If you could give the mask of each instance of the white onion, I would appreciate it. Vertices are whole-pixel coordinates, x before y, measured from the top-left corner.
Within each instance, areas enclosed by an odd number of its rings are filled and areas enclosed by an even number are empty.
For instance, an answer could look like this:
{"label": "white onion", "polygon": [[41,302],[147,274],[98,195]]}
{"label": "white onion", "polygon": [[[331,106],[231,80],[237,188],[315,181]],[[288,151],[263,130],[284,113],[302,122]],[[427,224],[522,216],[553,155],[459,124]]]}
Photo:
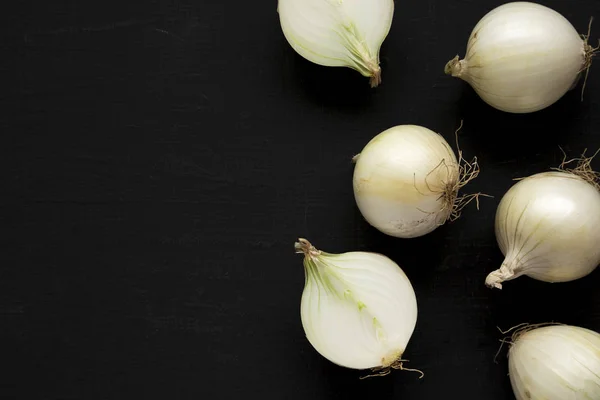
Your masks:
{"label": "white onion", "polygon": [[513,336],[512,343],[509,353],[509,375],[514,394],[517,400],[543,399],[548,400],[600,400],[600,334],[584,328],[565,325],[555,325],[529,329],[529,327]]}
{"label": "white onion", "polygon": [[496,215],[495,228],[496,237],[500,248],[505,257],[501,267],[487,276],[485,285],[502,289],[502,282],[514,279],[522,275],[546,282],[565,282],[581,278],[592,272],[600,263],[600,193],[597,186],[593,180],[594,174],[589,167],[589,159],[584,159],[576,170],[556,171],[541,173],[525,178],[509,189],[500,202]]}
{"label": "white onion", "polygon": [[316,249],[306,239],[300,239],[295,245],[297,253],[304,253],[305,285],[301,302],[301,317],[306,336],[310,343],[323,357],[340,366],[355,369],[373,369],[385,374],[392,369],[404,369],[402,357],[416,325],[417,315],[417,304],[414,291],[408,278],[396,263],[382,255],[365,252],[350,252],[339,254],[331,254]]}
{"label": "white onion", "polygon": [[353,179],[354,194],[358,208],[368,223],[380,231],[388,235],[403,238],[410,238],[422,236],[434,230],[448,219],[457,217],[462,207],[476,196],[458,197],[458,190],[477,175],[479,170],[476,160],[472,163],[462,162],[462,155],[458,160],[450,146],[442,136],[424,127],[413,125],[400,125],[389,129],[375,136],[355,158],[356,164]]}
{"label": "white onion", "polygon": [[484,16],[474,28],[469,39],[465,58],[459,61],[459,56],[448,62],[445,69],[446,73],[462,79],[471,85],[480,97],[491,106],[503,111],[514,113],[525,113],[537,111],[552,105],[575,85],[581,72],[589,68],[594,50],[587,42],[587,36],[582,38],[569,21],[556,11],[539,4],[528,2],[512,2],[497,7]]}
{"label": "white onion", "polygon": [[278,0],[278,10],[282,30],[286,39],[296,52],[309,61],[323,66],[338,67],[349,67],[370,78],[371,86],[376,88],[381,82],[381,73],[379,55],[381,46],[391,27],[394,8],[394,0]]}

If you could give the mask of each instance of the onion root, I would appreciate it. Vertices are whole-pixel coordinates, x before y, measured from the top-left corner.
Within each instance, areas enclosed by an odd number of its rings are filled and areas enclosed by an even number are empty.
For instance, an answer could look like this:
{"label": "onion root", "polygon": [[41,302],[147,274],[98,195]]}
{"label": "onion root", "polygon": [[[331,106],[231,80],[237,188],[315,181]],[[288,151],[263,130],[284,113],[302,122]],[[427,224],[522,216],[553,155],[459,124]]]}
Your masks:
{"label": "onion root", "polygon": [[385,376],[390,374],[392,370],[399,370],[412,372],[416,372],[420,374],[419,379],[423,378],[425,374],[421,370],[417,369],[405,368],[403,364],[404,362],[408,362],[410,360],[398,359],[388,366],[378,367],[372,369],[373,374],[368,375],[360,378],[361,380],[373,377],[380,377]]}
{"label": "onion root", "polygon": [[539,323],[535,324],[523,323],[517,325],[504,331],[498,327],[498,329],[502,335],[506,335],[512,332],[511,336],[506,336],[500,339],[501,344],[494,358],[494,362],[497,363],[497,358],[503,348],[504,344],[509,344],[509,350],[511,346],[515,344],[519,337],[528,332],[538,328],[549,326],[563,325],[565,324],[553,322],[547,322],[545,323]]}
{"label": "onion root", "polygon": [[[442,225],[448,221],[452,222],[460,218],[461,213],[464,208],[474,200],[479,211],[479,196],[489,197],[493,197],[486,194],[479,193],[457,196],[460,190],[479,175],[480,170],[478,162],[476,157],[470,162],[465,159],[459,145],[458,134],[464,124],[462,120],[459,128],[455,131],[455,135],[458,157],[458,177],[451,177],[451,180],[445,184],[443,190],[440,194],[440,198],[443,199],[444,206],[442,210],[451,210],[446,219],[439,224]],[[444,167],[449,168],[444,159],[440,164],[429,173],[425,179],[425,183],[430,191],[432,191],[426,179],[439,168]]]}
{"label": "onion root", "polygon": [[[585,156],[587,149],[584,150],[581,157],[568,160],[566,154],[562,148],[561,149],[564,158],[558,168],[553,168],[554,170],[572,174],[582,179],[600,190],[600,172],[594,171],[591,166],[591,162],[600,152],[599,148],[592,156],[588,157]],[[573,168],[568,168],[568,165],[575,162],[578,164]]]}
{"label": "onion root", "polygon": [[588,27],[588,31],[586,35],[581,35],[584,42],[584,63],[580,73],[585,71],[584,83],[583,83],[581,95],[581,101],[583,101],[584,95],[584,91],[586,86],[589,73],[593,60],[593,58],[597,52],[600,48],[600,39],[599,41],[599,45],[593,48],[589,43],[589,39],[591,34],[591,30],[593,19],[591,16]]}

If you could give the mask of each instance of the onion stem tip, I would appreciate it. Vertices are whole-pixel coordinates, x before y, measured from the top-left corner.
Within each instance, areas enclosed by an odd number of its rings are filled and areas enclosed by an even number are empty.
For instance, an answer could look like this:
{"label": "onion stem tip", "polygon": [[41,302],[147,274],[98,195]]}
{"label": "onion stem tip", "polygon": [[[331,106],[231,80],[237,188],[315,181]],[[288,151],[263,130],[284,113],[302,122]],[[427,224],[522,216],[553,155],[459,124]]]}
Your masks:
{"label": "onion stem tip", "polygon": [[514,272],[508,269],[503,266],[499,269],[492,272],[487,276],[485,281],[485,285],[491,288],[502,289],[502,282],[512,279],[514,276]]}
{"label": "onion stem tip", "polygon": [[381,68],[378,66],[373,66],[371,69],[372,75],[370,79],[370,84],[371,88],[375,88],[379,86],[382,82],[381,72]]}
{"label": "onion stem tip", "polygon": [[294,247],[296,251],[296,253],[301,253],[308,257],[314,257],[318,256],[321,252],[314,247],[309,241],[303,238],[299,238],[297,243],[296,241]]}
{"label": "onion stem tip", "polygon": [[460,60],[458,55],[446,63],[444,70],[445,74],[450,75],[454,77],[458,77],[462,74],[463,66],[463,62]]}

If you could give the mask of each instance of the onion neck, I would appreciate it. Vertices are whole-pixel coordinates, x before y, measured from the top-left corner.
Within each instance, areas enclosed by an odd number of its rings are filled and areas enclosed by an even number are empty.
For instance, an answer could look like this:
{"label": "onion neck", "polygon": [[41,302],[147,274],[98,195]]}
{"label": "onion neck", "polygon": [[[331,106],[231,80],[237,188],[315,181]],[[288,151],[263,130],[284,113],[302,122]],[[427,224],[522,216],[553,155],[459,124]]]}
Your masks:
{"label": "onion neck", "polygon": [[511,280],[517,277],[519,275],[515,275],[515,271],[516,267],[515,263],[509,263],[505,260],[499,269],[492,272],[487,276],[485,282],[486,286],[491,288],[502,289],[502,283],[506,281]]}
{"label": "onion neck", "polygon": [[296,253],[304,254],[305,286],[310,282],[312,282],[327,293],[337,298],[342,298],[343,294],[337,287],[335,283],[336,275],[332,273],[331,268],[323,268],[328,266],[320,259],[323,254],[323,252],[317,249],[307,240],[301,237],[295,244]]}
{"label": "onion neck", "polygon": [[370,80],[370,84],[371,88],[374,88],[380,85],[382,81],[381,73],[381,69],[380,66],[375,63],[370,62],[369,64],[368,62],[369,71],[371,74]]}
{"label": "onion neck", "polygon": [[466,60],[460,60],[457,54],[452,60],[448,61],[444,69],[445,74],[455,77],[461,77],[463,73],[466,69]]}
{"label": "onion neck", "polygon": [[294,246],[297,253],[303,253],[306,257],[310,259],[314,259],[318,257],[321,253],[321,251],[317,249],[307,240],[303,238],[299,238],[297,243],[296,241]]}
{"label": "onion neck", "polygon": [[355,23],[348,23],[350,24],[340,26],[343,30],[342,38],[345,40],[345,46],[348,50],[351,56],[350,58],[352,67],[366,77],[370,77],[370,85],[372,89],[380,85],[382,81],[381,74],[381,69],[379,65],[379,48],[377,51],[373,51],[367,46],[365,41],[361,34],[356,28]]}
{"label": "onion neck", "polygon": [[372,57],[369,51],[361,44],[357,44],[353,50],[358,56],[354,64],[354,68],[358,71],[364,76],[369,78],[371,88],[378,87],[382,82],[382,73],[381,68],[378,61],[376,57]]}

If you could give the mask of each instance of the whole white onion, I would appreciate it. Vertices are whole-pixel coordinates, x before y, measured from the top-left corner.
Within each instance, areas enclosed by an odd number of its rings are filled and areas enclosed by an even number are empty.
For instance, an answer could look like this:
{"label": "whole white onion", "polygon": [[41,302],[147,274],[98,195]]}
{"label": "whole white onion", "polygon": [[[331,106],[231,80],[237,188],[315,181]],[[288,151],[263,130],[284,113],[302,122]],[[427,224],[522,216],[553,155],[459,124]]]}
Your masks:
{"label": "whole white onion", "polygon": [[592,272],[600,263],[600,192],[593,179],[595,175],[589,168],[589,158],[573,171],[553,171],[536,174],[519,181],[505,194],[500,203],[496,214],[495,231],[497,240],[505,259],[499,269],[490,273],[485,280],[488,287],[502,288],[502,282],[514,279],[522,275],[526,275],[535,279],[548,282],[565,282],[581,278]]}
{"label": "whole white onion", "polygon": [[576,84],[581,72],[589,68],[594,50],[587,42],[587,36],[582,38],[569,21],[556,11],[539,4],[528,2],[512,2],[497,7],[484,16],[474,28],[468,41],[465,59],[459,60],[458,56],[448,62],[445,68],[446,73],[462,79],[471,85],[480,97],[491,106],[500,110],[513,113],[527,113],[537,111],[550,106],[558,100]]}
{"label": "whole white onion", "polygon": [[424,127],[415,125],[399,125],[386,130],[372,139],[355,159],[356,164],[353,179],[354,194],[358,208],[369,224],[385,234],[402,238],[412,238],[422,236],[433,231],[447,220],[458,215],[459,209],[477,196],[470,195],[458,198],[458,190],[470,180],[477,176],[479,169],[476,161],[462,165],[445,139],[440,135]]}
{"label": "whole white onion", "polygon": [[548,400],[595,400],[600,399],[600,334],[580,327],[563,325],[537,327],[526,327],[513,336],[512,342],[509,353],[509,375],[514,394],[517,400],[543,399]]}

